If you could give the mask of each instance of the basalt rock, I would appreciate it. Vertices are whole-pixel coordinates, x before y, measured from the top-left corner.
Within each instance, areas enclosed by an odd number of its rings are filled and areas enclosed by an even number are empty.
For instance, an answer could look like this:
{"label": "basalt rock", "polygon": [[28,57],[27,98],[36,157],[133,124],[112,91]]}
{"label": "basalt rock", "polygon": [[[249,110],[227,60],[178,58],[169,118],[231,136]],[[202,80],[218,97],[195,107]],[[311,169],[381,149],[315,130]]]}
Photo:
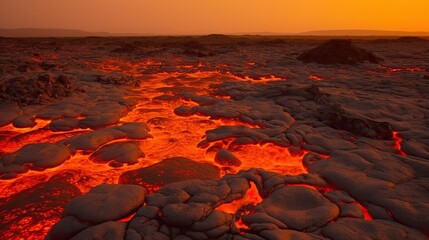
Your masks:
{"label": "basalt rock", "polygon": [[17,77],[1,82],[0,80],[0,99],[4,100],[13,101],[23,105],[46,103],[54,99],[57,99],[69,96],[74,91],[74,87],[68,77],[64,75],[55,76],[50,74],[44,74],[34,78],[29,79],[22,77]]}
{"label": "basalt rock", "polygon": [[[111,212],[97,211],[99,209],[112,209],[113,205],[123,201],[132,201],[129,196],[143,195],[132,190],[119,194],[119,191],[100,193],[98,189],[107,186],[102,185],[95,188],[88,194],[74,199],[67,205],[63,219],[58,222],[49,234],[62,239],[66,237],[101,239],[108,233],[114,239],[166,239],[188,239],[192,240],[207,239],[249,239],[256,240],[299,239],[306,240],[344,239],[349,236],[353,239],[424,239],[424,235],[416,230],[395,222],[383,220],[365,221],[362,215],[345,214],[341,215],[342,205],[353,205],[359,208],[355,200],[345,192],[333,191],[322,194],[325,190],[313,185],[307,180],[316,176],[304,174],[292,182],[291,175],[283,176],[277,173],[265,171],[261,169],[251,169],[232,175],[227,175],[218,180],[188,180],[167,184],[154,193],[147,195],[145,204],[135,211],[135,215],[128,223],[112,222]],[[73,216],[91,222],[92,227],[78,222],[69,216],[71,204],[73,207]],[[121,189],[122,185],[109,185],[111,189]],[[99,221],[93,222],[94,217],[104,216]],[[122,210],[127,208],[120,203]],[[65,228],[65,224],[69,224],[70,228]],[[259,199],[253,195],[259,195]]]}
{"label": "basalt rock", "polygon": [[125,172],[120,176],[119,181],[121,183],[142,185],[147,188],[149,192],[166,184],[180,181],[188,179],[209,179],[213,180],[219,178],[219,168],[211,164],[198,162],[182,157],[171,158],[165,159],[160,162],[145,168],[138,169]]}
{"label": "basalt rock", "polygon": [[346,111],[340,107],[331,107],[323,110],[319,112],[319,119],[331,127],[337,129],[345,130],[357,135],[369,138],[376,139],[380,139],[389,140],[393,137],[391,125],[387,122],[382,122],[374,121],[370,119],[363,117],[354,115]]}

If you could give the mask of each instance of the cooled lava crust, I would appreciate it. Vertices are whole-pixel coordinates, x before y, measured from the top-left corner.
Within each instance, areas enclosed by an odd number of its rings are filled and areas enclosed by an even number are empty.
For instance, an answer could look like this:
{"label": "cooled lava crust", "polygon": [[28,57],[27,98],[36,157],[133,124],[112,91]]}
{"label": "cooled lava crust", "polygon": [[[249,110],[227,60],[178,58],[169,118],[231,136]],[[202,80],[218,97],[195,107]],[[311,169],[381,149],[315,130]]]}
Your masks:
{"label": "cooled lava crust", "polygon": [[211,35],[200,37],[25,39],[0,38],[0,235],[4,239],[255,239],[428,239],[429,228],[429,42],[425,41],[364,39],[341,42],[341,56],[329,55],[335,62],[299,61],[296,56],[311,52],[313,59],[325,59],[329,50],[321,39],[304,39]]}

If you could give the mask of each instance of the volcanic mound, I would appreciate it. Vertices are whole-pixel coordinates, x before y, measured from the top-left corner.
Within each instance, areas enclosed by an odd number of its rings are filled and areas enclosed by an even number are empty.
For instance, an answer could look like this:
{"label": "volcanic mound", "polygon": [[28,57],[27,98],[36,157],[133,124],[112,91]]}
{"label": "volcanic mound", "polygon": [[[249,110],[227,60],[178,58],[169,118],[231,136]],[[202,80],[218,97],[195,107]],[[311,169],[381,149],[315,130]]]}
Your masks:
{"label": "volcanic mound", "polygon": [[383,60],[372,53],[366,50],[360,48],[354,45],[351,40],[336,39],[334,40],[330,40],[313,49],[310,50],[298,56],[298,60],[300,60],[306,63],[313,62],[321,64],[341,64],[354,65],[358,64],[363,63],[367,61],[371,63],[378,63]]}

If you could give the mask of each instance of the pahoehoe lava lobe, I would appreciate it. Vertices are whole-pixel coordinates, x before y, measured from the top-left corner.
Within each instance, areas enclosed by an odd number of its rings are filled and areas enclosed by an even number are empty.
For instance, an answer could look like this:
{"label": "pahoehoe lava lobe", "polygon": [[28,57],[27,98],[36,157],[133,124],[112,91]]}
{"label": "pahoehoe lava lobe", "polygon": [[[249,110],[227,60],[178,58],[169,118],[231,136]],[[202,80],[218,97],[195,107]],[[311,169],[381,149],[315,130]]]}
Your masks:
{"label": "pahoehoe lava lobe", "polygon": [[73,216],[82,221],[94,224],[115,220],[119,220],[128,216],[138,208],[143,205],[146,193],[145,189],[136,185],[120,185],[116,184],[112,185],[106,184],[102,184],[92,189],[86,195],[80,196],[74,199],[67,204],[64,210],[64,216]]}
{"label": "pahoehoe lava lobe", "polygon": [[140,149],[137,142],[116,142],[118,143],[107,144],[103,146],[99,149],[90,155],[90,159],[95,162],[104,163],[109,162],[109,165],[116,167],[120,167],[125,163],[129,164],[133,164],[138,163],[138,159],[145,156],[143,152]]}
{"label": "pahoehoe lava lobe", "polygon": [[1,157],[0,158],[0,178],[9,178],[16,177],[20,173],[26,172],[29,168],[39,170],[43,169],[50,168],[60,165],[65,161],[71,157],[71,153],[69,149],[61,144],[45,143],[38,143],[36,144],[30,144],[26,145],[14,153],[7,154]]}
{"label": "pahoehoe lava lobe", "polygon": [[[338,217],[340,212],[338,206],[332,203],[317,191],[308,187],[300,186],[291,186],[289,187],[283,187],[275,191],[266,198],[264,202],[258,205],[255,209],[253,213],[243,217],[243,222],[250,226],[251,224],[260,223],[263,221],[269,222],[268,219],[273,218],[273,224],[278,224],[280,229],[286,227],[301,231],[306,230],[311,232],[315,228],[319,228],[326,225],[331,221]],[[281,225],[278,221],[282,223]]]}
{"label": "pahoehoe lava lobe", "polygon": [[188,179],[203,179],[201,180],[209,179],[213,180],[219,178],[220,171],[219,168],[211,164],[198,162],[182,157],[166,158],[160,162],[153,165],[135,170],[128,171],[122,174],[119,179],[119,183],[126,184],[135,184],[143,186],[147,188],[149,192],[151,192],[166,184],[180,181]]}
{"label": "pahoehoe lava lobe", "polygon": [[298,59],[303,61],[307,63],[312,62],[323,64],[344,64],[353,65],[361,63],[367,61],[371,63],[378,63],[383,60],[372,53],[366,50],[360,48],[354,45],[351,40],[335,39],[337,40],[330,40],[317,47],[306,52],[297,57]]}
{"label": "pahoehoe lava lobe", "polygon": [[223,166],[239,166],[242,164],[240,160],[234,155],[230,151],[223,149],[221,149],[216,153],[214,161],[218,163]]}
{"label": "pahoehoe lava lobe", "polygon": [[[101,195],[95,205],[95,210],[91,208],[95,190],[107,186],[102,185],[95,188],[88,194],[74,199],[66,208],[64,216],[50,232],[51,239],[78,239],[91,236],[98,239],[109,231],[113,239],[185,239],[189,240],[212,239],[267,240],[290,239],[345,239],[347,235],[359,233],[359,237],[368,237],[368,239],[426,239],[422,233],[398,223],[382,220],[368,221],[363,219],[363,214],[355,216],[349,215],[351,207],[345,208],[344,205],[356,206],[356,200],[344,192],[329,189],[326,182],[315,174],[303,174],[299,176],[282,175],[260,169],[251,169],[234,174],[225,176],[218,180],[186,180],[165,185],[156,192],[146,196],[144,204],[137,210],[128,224],[112,221],[114,217],[99,217],[111,214],[99,210],[99,205],[106,209],[111,209],[116,203],[111,201],[103,202],[105,195]],[[146,192],[136,185],[136,191],[129,189],[123,185],[116,185],[116,191],[105,196],[130,201],[128,194],[143,200]],[[73,203],[73,213],[90,220],[94,218],[105,221],[91,221],[87,223],[80,223],[68,216],[70,204]],[[262,202],[241,202],[251,191],[260,196]],[[238,208],[227,208],[234,203],[238,204]],[[128,193],[126,197],[118,192]],[[65,224],[70,224],[70,228],[65,228]]]}

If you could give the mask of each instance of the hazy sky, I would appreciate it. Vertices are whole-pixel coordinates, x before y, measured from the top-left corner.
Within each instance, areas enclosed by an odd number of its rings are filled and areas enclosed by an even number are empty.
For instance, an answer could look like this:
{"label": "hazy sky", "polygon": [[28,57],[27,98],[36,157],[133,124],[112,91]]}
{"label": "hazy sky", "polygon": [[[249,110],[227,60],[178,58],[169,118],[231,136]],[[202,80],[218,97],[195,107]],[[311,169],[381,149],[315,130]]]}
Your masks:
{"label": "hazy sky", "polygon": [[142,0],[0,0],[0,28],[59,28],[78,29],[90,31],[105,31],[117,33],[181,34],[231,33],[262,32],[293,33],[313,30],[358,29],[424,31],[429,31],[429,0],[158,0],[154,1]]}

